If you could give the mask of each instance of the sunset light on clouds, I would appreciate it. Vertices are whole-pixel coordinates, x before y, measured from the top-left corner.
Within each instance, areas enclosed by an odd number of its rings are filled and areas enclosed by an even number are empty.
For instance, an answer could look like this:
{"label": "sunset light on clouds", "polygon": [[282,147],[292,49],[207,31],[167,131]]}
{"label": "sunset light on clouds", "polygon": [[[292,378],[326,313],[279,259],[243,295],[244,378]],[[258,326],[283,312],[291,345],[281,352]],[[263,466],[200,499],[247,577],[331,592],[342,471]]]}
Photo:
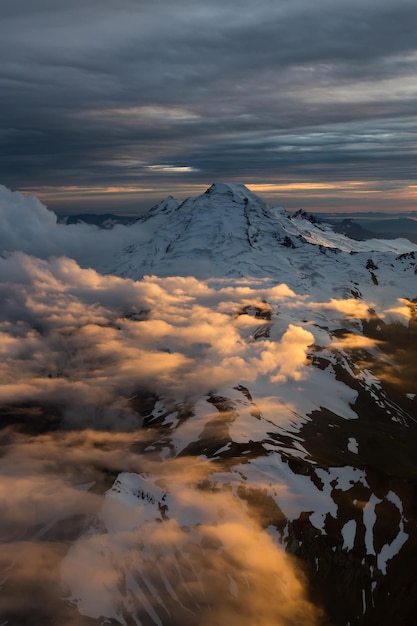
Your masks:
{"label": "sunset light on clouds", "polygon": [[416,72],[415,5],[408,0],[393,1],[315,2],[234,2],[166,2],[133,4],[130,0],[64,4],[7,0],[3,3],[0,44],[1,58],[0,87],[5,96],[0,107],[2,184],[38,195],[55,210],[65,212],[110,210],[121,213],[143,212],[169,193],[182,198],[200,193],[215,180],[241,181],[274,203],[294,209],[361,211],[368,210],[403,211],[415,209],[415,194],[408,189],[414,184],[416,147],[415,126]]}

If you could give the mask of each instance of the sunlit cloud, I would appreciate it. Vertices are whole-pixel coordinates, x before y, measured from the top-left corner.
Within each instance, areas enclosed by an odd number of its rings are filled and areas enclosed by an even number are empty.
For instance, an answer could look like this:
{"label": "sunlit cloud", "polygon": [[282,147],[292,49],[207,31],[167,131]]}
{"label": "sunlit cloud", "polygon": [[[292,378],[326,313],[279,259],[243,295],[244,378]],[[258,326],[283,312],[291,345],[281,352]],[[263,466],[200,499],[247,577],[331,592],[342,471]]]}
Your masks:
{"label": "sunlit cloud", "polygon": [[326,309],[345,315],[361,317],[367,313],[368,306],[356,300],[332,300],[327,303],[308,303],[285,285],[261,286],[246,284],[210,286],[208,281],[200,281],[192,277],[146,277],[141,281],[101,275],[91,269],[81,269],[74,260],[64,258],[45,261],[17,253],[0,261],[0,274],[8,302],[0,329],[3,336],[0,392],[3,402],[24,401],[57,402],[68,420],[73,420],[78,410],[87,420],[108,422],[118,413],[125,402],[123,427],[135,424],[135,417],[125,404],[140,386],[153,388],[157,393],[180,398],[190,394],[197,397],[217,388],[267,377],[273,383],[302,379],[308,374],[307,353],[314,340],[313,333],[297,324],[275,317],[274,307],[286,305],[291,312],[297,308]]}
{"label": "sunlit cloud", "polygon": [[327,302],[310,302],[309,307],[317,309],[324,309],[336,311],[347,317],[352,317],[360,319],[365,318],[369,315],[369,311],[373,305],[354,298],[342,299],[332,298]]}
{"label": "sunlit cloud", "polygon": [[[63,562],[62,575],[81,613],[94,617],[114,617],[114,608],[133,601],[139,615],[148,613],[158,623],[166,613],[177,614],[183,623],[188,623],[187,612],[196,602],[199,607],[199,623],[208,625],[216,621],[245,624],[291,623],[295,616],[307,624],[316,624],[321,616],[320,611],[306,600],[303,579],[294,564],[248,514],[230,490],[200,490],[194,486],[203,479],[212,480],[209,464],[196,466],[174,462],[165,464],[164,485],[168,507],[167,518],[162,519],[157,511],[118,495],[117,489],[107,494],[101,514],[102,521],[107,527],[108,533],[89,533],[76,542]],[[145,586],[140,593],[130,588],[130,582],[136,574],[159,593],[148,594]],[[143,478],[125,475],[120,478],[122,485],[141,483]],[[120,592],[120,573],[128,591],[126,599]],[[147,486],[155,489],[155,474]],[[147,547],[138,550],[145,540]]]}
{"label": "sunlit cloud", "polygon": [[404,324],[408,324],[409,320],[413,317],[413,312],[414,307],[410,305],[410,301],[402,298],[398,299],[399,306],[394,306],[390,308],[385,309],[380,317],[388,322],[399,322]]}
{"label": "sunlit cloud", "polygon": [[106,119],[111,120],[113,124],[117,121],[133,124],[145,121],[149,124],[153,122],[158,123],[192,122],[199,119],[199,115],[182,107],[163,106],[159,105],[148,106],[130,106],[110,108],[103,108],[91,110],[81,115],[98,119]]}
{"label": "sunlit cloud", "polygon": [[157,164],[153,165],[147,165],[143,167],[150,172],[163,173],[188,173],[198,171],[197,169],[190,166],[176,166],[165,164]]}
{"label": "sunlit cloud", "polygon": [[339,339],[332,340],[331,344],[327,348],[337,350],[371,350],[378,346],[379,342],[377,340],[371,339],[367,337],[350,333],[348,333]]}
{"label": "sunlit cloud", "polygon": [[[37,616],[39,599],[45,599],[56,619],[61,608],[70,602],[83,615],[119,619],[118,607],[134,608],[138,616],[172,614],[193,625],[195,605],[199,606],[199,623],[210,625],[217,619],[232,624],[292,624],[295,618],[310,626],[319,624],[323,613],[307,598],[306,581],[296,564],[257,523],[256,510],[249,512],[246,505],[231,488],[220,488],[222,477],[215,474],[211,463],[202,459],[179,458],[163,463],[146,458],[131,447],[148,436],[143,430],[126,434],[83,430],[78,432],[61,432],[33,437],[11,433],[9,443],[0,460],[0,471],[6,505],[0,524],[3,542],[1,563],[5,577],[0,609],[5,613],[17,610]],[[145,506],[142,500],[124,495],[116,485],[104,497],[91,489],[97,482],[103,484],[103,468],[106,474],[118,475],[123,488],[143,484],[156,493],[166,493],[167,512],[164,517],[156,505]],[[282,499],[291,497],[284,485],[276,484],[275,489]],[[97,519],[99,523],[84,532],[82,520]],[[75,612],[71,621],[67,625],[81,623]],[[120,592],[123,580],[126,593]],[[235,476],[237,487],[242,478]],[[201,488],[211,483],[212,489]],[[23,594],[18,605],[19,592]]]}

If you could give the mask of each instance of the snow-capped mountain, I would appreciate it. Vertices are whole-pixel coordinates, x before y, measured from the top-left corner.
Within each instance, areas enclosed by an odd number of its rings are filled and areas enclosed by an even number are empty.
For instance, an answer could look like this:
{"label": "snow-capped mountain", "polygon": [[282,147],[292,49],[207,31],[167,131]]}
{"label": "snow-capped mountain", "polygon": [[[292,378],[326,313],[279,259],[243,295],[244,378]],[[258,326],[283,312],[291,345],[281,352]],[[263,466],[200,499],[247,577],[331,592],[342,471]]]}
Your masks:
{"label": "snow-capped mountain", "polygon": [[356,241],[334,231],[331,225],[321,223],[302,211],[292,215],[280,207],[273,209],[241,183],[219,183],[211,186],[203,195],[180,202],[169,197],[136,222],[143,226],[143,236],[138,244],[130,245],[101,267],[102,271],[136,279],[148,274],[161,276],[190,275],[200,278],[267,278],[283,283],[300,292],[316,293],[320,298],[326,294],[360,296],[361,290],[379,283],[385,292],[394,283],[400,295],[405,295],[416,267],[414,256],[417,246],[404,239]]}
{"label": "snow-capped mountain", "polygon": [[[164,475],[165,494],[154,495],[159,473],[121,474],[107,494],[100,519],[106,535],[99,534],[106,547],[104,569],[114,560],[122,573],[124,589],[105,614],[119,624],[132,605],[144,624],[172,624],[191,611],[190,623],[196,624],[216,609],[205,582],[205,570],[212,558],[203,555],[206,529],[216,525],[216,550],[224,554],[222,592],[232,601],[246,593],[235,567],[227,567],[229,547],[220,530],[223,523],[233,523],[237,501],[241,515],[258,519],[265,536],[300,559],[307,574],[314,599],[327,615],[310,619],[344,625],[386,623],[386,617],[404,625],[417,608],[409,593],[399,604],[391,599],[416,583],[416,577],[405,573],[411,547],[417,539],[413,491],[416,477],[413,460],[417,436],[415,367],[401,360],[399,346],[405,341],[413,354],[415,349],[416,247],[406,240],[356,242],[301,213],[291,216],[282,209],[272,209],[242,184],[215,184],[200,197],[179,202],[163,202],[141,220],[150,238],[121,252],[111,273],[135,279],[154,272],[160,276],[197,276],[222,289],[239,284],[245,296],[233,315],[243,322],[238,340],[259,348],[263,375],[254,378],[247,370],[260,368],[246,354],[246,369],[234,356],[235,384],[215,384],[214,390],[183,404],[158,396],[144,409],[142,396],[136,405],[150,437],[142,451],[173,463],[174,480]],[[156,573],[150,564],[165,558],[153,536],[156,527],[169,529],[174,520],[181,528],[175,547],[168,545],[176,574]],[[207,461],[202,482],[184,486],[184,468],[175,476],[175,462],[181,459]],[[131,550],[144,540],[144,548],[132,562],[119,546],[120,516],[126,524],[133,535]],[[66,572],[78,608],[97,618],[104,605],[88,610],[88,593]],[[89,535],[71,549],[65,565],[71,573],[75,562],[91,557]],[[310,365],[305,369],[295,355],[302,345]],[[254,615],[240,615],[240,623],[253,623]],[[212,493],[224,495],[214,498],[208,510],[206,500]],[[254,284],[264,297],[251,297]],[[184,564],[184,550],[196,556]],[[169,339],[161,349],[176,350]],[[278,369],[268,365],[274,352]],[[294,292],[278,291],[283,282]],[[283,617],[266,611],[269,620]],[[232,551],[243,549],[237,538]]]}
{"label": "snow-capped mountain", "polygon": [[[417,406],[417,305],[416,246],[405,240],[353,241],[301,212],[293,216],[280,208],[271,209],[244,185],[214,184],[204,195],[181,202],[168,197],[132,226],[139,240],[107,260],[103,275],[67,259],[42,260],[18,254],[1,259],[0,268],[4,295],[2,417],[6,425],[23,425],[13,446],[7,438],[0,463],[4,476],[41,476],[27,494],[31,517],[20,537],[16,520],[7,531],[25,541],[25,550],[4,565],[4,590],[9,595],[19,579],[19,598],[34,581],[18,578],[30,542],[54,545],[62,593],[60,619],[63,624],[175,625],[256,624],[360,626],[375,624],[413,624],[417,611],[417,576],[413,568],[417,538],[416,492]],[[3,519],[18,520],[12,482]],[[57,603],[43,619],[57,623]],[[4,612],[3,624],[14,623],[11,610]]]}

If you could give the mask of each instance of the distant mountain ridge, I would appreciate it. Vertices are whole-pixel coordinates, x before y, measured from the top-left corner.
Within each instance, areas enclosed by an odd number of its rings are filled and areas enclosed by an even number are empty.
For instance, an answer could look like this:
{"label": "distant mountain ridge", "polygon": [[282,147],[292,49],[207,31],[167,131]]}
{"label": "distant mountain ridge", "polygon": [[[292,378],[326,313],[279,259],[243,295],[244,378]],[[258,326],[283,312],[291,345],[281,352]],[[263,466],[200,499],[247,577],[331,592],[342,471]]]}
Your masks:
{"label": "distant mountain ridge", "polygon": [[83,223],[93,225],[102,228],[108,229],[113,227],[117,224],[123,224],[128,225],[133,223],[136,219],[135,217],[118,215],[109,213],[101,214],[102,213],[96,214],[81,213],[77,214],[57,215],[57,222],[60,224],[78,224]]}
{"label": "distant mountain ridge", "polygon": [[359,219],[345,218],[341,220],[324,218],[324,221],[332,225],[335,231],[357,240],[364,240],[373,238],[390,239],[405,238],[413,243],[417,243],[417,220],[402,217],[396,218],[373,219],[365,218]]}

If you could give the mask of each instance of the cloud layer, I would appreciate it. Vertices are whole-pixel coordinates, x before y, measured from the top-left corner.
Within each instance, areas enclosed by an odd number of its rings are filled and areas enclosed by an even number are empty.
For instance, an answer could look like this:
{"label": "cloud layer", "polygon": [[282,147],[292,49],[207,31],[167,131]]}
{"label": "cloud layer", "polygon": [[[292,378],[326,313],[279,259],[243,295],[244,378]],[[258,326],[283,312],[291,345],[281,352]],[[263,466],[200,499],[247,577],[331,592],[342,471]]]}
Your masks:
{"label": "cloud layer", "polygon": [[169,494],[168,519],[163,519],[158,511],[140,502],[131,502],[120,497],[118,490],[131,480],[129,475],[119,475],[118,486],[108,493],[100,517],[107,531],[87,534],[72,547],[63,563],[62,574],[81,612],[92,617],[106,616],[118,619],[125,609],[134,610],[141,620],[151,620],[155,623],[211,624],[218,623],[267,625],[271,622],[284,625],[301,622],[311,625],[319,623],[321,613],[306,598],[303,578],[296,566],[248,514],[243,504],[227,489],[200,490],[194,486],[210,476],[210,468],[202,463],[194,468],[189,459],[185,462],[174,462],[166,464],[164,475]]}
{"label": "cloud layer", "polygon": [[68,256],[76,259],[85,266],[96,266],[104,263],[126,246],[130,244],[139,242],[147,235],[146,228],[142,225],[138,227],[134,224],[128,227],[120,225],[108,230],[85,224],[66,225],[57,223],[57,216],[45,207],[35,196],[25,196],[18,192],[13,192],[0,184],[0,209],[2,224],[0,236],[0,253],[12,252],[18,250],[38,257],[47,258],[53,256]]}
{"label": "cloud layer", "polygon": [[[140,441],[140,432],[125,435],[83,431],[76,433],[59,433],[34,437],[14,435],[0,461],[2,480],[2,500],[6,503],[0,525],[2,540],[0,565],[3,576],[3,591],[0,602],[0,614],[7,617],[52,620],[65,626],[83,626],[83,614],[93,618],[106,617],[123,624],[128,614],[150,623],[212,624],[219,622],[268,625],[272,622],[285,626],[301,622],[312,626],[320,623],[321,613],[307,598],[304,578],[298,567],[260,526],[230,489],[205,490],[198,486],[212,480],[210,463],[190,458],[158,464],[133,451],[133,443]],[[97,485],[103,488],[103,469],[108,473],[128,470],[151,476],[155,492],[161,492],[158,482],[162,481],[169,494],[169,516],[162,519],[157,509],[123,499],[115,486],[104,498],[97,493]],[[137,481],[144,480],[136,474],[120,474],[119,484],[131,476]]]}
{"label": "cloud layer", "polygon": [[[350,2],[294,2],[222,3],[180,2],[173,5],[165,0],[156,3],[108,2],[73,3],[70,12],[62,3],[38,2],[35,10],[29,1],[3,2],[0,44],[1,59],[0,86],[2,93],[0,163],[6,185],[38,192],[55,207],[122,208],[132,210],[140,204],[150,205],[169,191],[188,196],[215,180],[234,179],[249,183],[308,183],[316,205],[354,203],[359,206],[397,197],[397,207],[412,204],[415,109],[416,8],[410,0]],[[340,189],[314,190],[314,183],[336,183]],[[353,181],[365,184],[363,189],[342,186]],[[272,194],[292,200],[279,189]]]}
{"label": "cloud layer", "polygon": [[[252,313],[265,310],[265,296],[284,302],[297,297],[286,285],[267,288],[225,284],[216,288],[193,278],[146,278],[139,282],[98,274],[67,258],[43,260],[17,252],[0,260],[2,309],[0,323],[1,381],[0,394],[3,416],[11,426],[3,432],[0,464],[2,501],[6,501],[1,520],[2,554],[0,566],[6,580],[0,610],[5,617],[31,615],[39,619],[59,619],[64,626],[83,623],[78,611],[95,618],[101,615],[124,621],[115,606],[141,614],[180,616],[182,623],[211,623],[215,620],[268,623],[292,624],[295,618],[312,625],[317,623],[319,612],[308,602],[302,575],[232,493],[202,493],[199,484],[210,479],[211,466],[200,462],[193,471],[189,459],[164,463],[139,452],[155,446],[155,433],[141,427],[147,412],[134,402],[142,394],[161,399],[177,413],[180,405],[206,404],[202,414],[210,421],[213,405],[204,401],[207,396],[240,382],[264,380],[266,385],[302,380],[306,366],[306,351],[315,338],[308,330],[283,322],[268,340],[255,341],[254,333],[265,321]],[[145,519],[139,528],[131,523],[141,508],[129,511],[123,503],[103,504],[102,494],[120,471],[148,474],[167,483],[173,504],[168,521]],[[82,532],[93,519],[108,525],[109,533]],[[187,435],[193,438],[200,422],[197,418]],[[145,602],[143,589],[157,590]],[[22,424],[25,431],[36,435],[15,432]],[[81,534],[69,553],[69,543]],[[71,597],[73,609],[64,608]],[[41,434],[44,426],[53,432]]]}
{"label": "cloud layer", "polygon": [[[406,301],[383,299],[380,304],[352,299],[334,299],[318,303],[306,296],[300,297],[285,285],[256,284],[252,281],[200,281],[193,277],[145,277],[140,281],[99,274],[94,270],[81,268],[75,260],[63,257],[44,260],[17,251],[0,259],[0,293],[3,304],[0,314],[1,402],[9,404],[26,402],[55,405],[68,423],[110,427],[114,422],[119,430],[138,426],[137,417],[129,406],[129,398],[145,388],[156,394],[182,402],[187,398],[193,401],[212,392],[238,384],[260,386],[261,395],[274,395],[275,385],[293,381],[302,381],[312,376],[307,360],[312,344],[331,345],[331,335],[318,329],[326,310],[326,326],[352,328],[376,306],[379,317],[408,323],[411,313]],[[101,237],[96,232],[97,246]]]}
{"label": "cloud layer", "polygon": [[74,260],[63,258],[44,261],[18,252],[0,260],[1,291],[4,303],[0,320],[2,363],[1,400],[6,403],[21,401],[55,402],[62,407],[89,406],[91,414],[97,414],[98,405],[117,411],[118,401],[125,401],[140,387],[148,387],[160,393],[183,397],[193,388],[197,394],[203,394],[220,385],[232,384],[238,379],[251,381],[266,375],[271,381],[302,377],[307,347],[315,340],[310,332],[291,324],[281,330],[273,341],[252,342],[251,336],[260,325],[258,317],[238,314],[244,307],[263,307],[262,296],[269,295],[284,301],[296,297],[286,286],[269,290],[227,286],[218,290],[194,278],[175,277],[163,279],[149,277],[139,282],[98,274],[93,270],[81,269]]}

